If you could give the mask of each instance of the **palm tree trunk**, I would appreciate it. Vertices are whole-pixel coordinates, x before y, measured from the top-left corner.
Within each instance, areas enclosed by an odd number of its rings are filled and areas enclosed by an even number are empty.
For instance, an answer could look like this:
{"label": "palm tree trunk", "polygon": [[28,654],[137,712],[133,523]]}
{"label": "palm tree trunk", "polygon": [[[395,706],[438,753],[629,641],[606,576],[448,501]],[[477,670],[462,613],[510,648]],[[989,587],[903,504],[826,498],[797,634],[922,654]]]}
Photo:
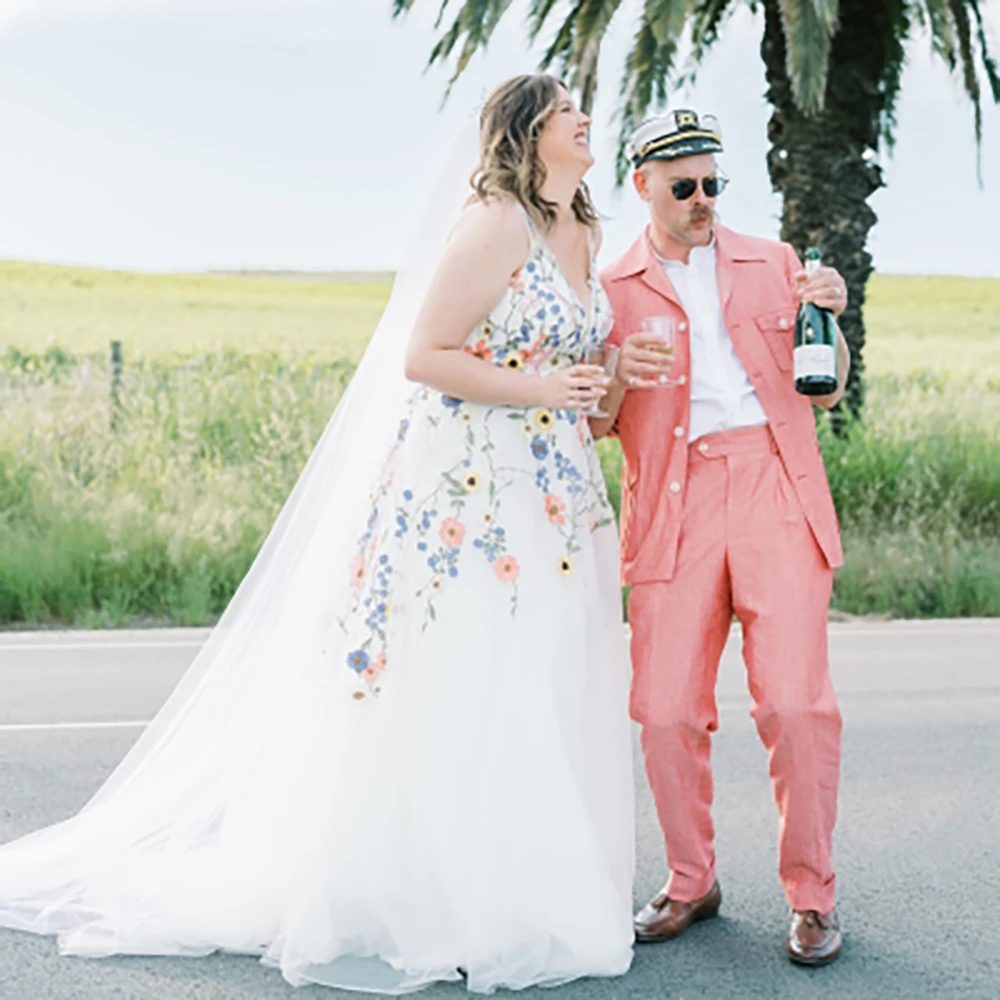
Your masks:
{"label": "palm tree trunk", "polygon": [[[764,0],[765,26],[761,52],[766,68],[767,98],[773,109],[767,134],[772,145],[767,158],[772,187],[784,196],[781,234],[801,255],[808,246],[820,247],[824,262],[838,269],[848,286],[848,308],[839,320],[853,360],[844,403],[852,414],[859,415],[863,404],[863,350],[865,339],[863,312],[867,279],[872,271],[872,258],[866,249],[868,233],[878,219],[866,200],[884,184],[875,156],[879,148],[887,97],[882,81],[889,61],[902,57],[896,29],[903,15],[903,0],[840,0],[840,26],[833,40],[824,110],[814,116],[805,116],[795,105],[786,66],[786,46],[778,0]],[[843,427],[843,416],[833,425]]]}

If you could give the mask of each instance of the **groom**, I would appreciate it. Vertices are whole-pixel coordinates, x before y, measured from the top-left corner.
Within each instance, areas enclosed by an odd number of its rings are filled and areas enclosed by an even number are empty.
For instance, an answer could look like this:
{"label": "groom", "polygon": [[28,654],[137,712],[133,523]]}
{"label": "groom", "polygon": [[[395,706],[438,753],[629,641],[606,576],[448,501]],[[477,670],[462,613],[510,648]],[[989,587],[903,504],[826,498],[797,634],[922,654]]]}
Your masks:
{"label": "groom", "polygon": [[[617,433],[624,453],[622,532],[624,582],[631,585],[633,685],[630,712],[640,724],[645,763],[665,839],[670,876],[665,888],[634,918],[637,941],[673,939],[694,922],[717,915],[722,899],[715,868],[710,741],[719,721],[714,694],[718,666],[734,614],[740,621],[755,724],[767,751],[779,817],[779,873],[792,913],[787,955],[799,964],[827,964],[841,949],[831,854],[839,775],[841,720],[829,674],[826,625],[834,568],[842,563],[839,529],[814,429],[812,403],[828,408],[840,400],[850,363],[845,342],[838,332],[839,388],[830,396],[810,399],[795,392],[792,361],[795,321],[801,299],[809,299],[839,315],[846,306],[846,287],[838,272],[826,267],[807,278],[789,245],[734,233],[715,222],[715,204],[725,185],[714,155],[723,149],[716,120],[681,109],[643,124],[629,145],[636,190],[649,209],[650,224],[627,252],[601,275],[616,316],[611,341],[623,347],[619,370],[605,403],[611,418],[595,425],[595,433]],[[676,335],[673,355],[641,327],[650,316],[670,317]]]}

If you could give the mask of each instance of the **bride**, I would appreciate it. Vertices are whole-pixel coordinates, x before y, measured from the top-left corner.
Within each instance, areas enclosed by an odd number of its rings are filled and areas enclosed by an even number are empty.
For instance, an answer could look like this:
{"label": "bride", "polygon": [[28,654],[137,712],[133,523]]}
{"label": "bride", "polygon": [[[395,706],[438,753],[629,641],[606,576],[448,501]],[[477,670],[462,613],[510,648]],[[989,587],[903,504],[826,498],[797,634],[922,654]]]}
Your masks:
{"label": "bride", "polygon": [[257,955],[291,981],[399,994],[439,980],[465,979],[471,991],[558,984],[582,976],[624,974],[632,955],[633,793],[627,708],[628,662],[621,617],[614,521],[587,420],[580,414],[604,393],[600,370],[580,362],[607,337],[612,318],[595,271],[598,221],[582,178],[592,164],[586,118],[554,77],[530,74],[501,84],[481,110],[473,187],[454,178],[475,164],[458,152],[432,203],[413,269],[401,275],[365,358],[258,557],[218,626],[166,705],[109,780],[78,816],[0,848],[0,926],[58,936],[62,953],[93,957],[117,954],[204,955],[220,949]]}

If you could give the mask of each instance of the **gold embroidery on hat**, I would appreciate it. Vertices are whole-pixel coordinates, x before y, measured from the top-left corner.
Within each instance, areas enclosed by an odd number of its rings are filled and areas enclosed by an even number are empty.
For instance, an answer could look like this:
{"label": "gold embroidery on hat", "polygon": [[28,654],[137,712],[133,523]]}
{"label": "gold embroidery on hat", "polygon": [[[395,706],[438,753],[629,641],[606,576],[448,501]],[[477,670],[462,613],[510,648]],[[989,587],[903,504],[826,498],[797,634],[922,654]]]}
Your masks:
{"label": "gold embroidery on hat", "polygon": [[639,151],[639,156],[644,158],[652,153],[676,144],[687,143],[696,138],[708,139],[719,143],[718,135],[708,131],[698,130],[674,134],[656,139],[643,146]]}
{"label": "gold embroidery on hat", "polygon": [[676,124],[678,128],[698,127],[698,119],[695,113],[688,111],[678,111],[675,115]]}

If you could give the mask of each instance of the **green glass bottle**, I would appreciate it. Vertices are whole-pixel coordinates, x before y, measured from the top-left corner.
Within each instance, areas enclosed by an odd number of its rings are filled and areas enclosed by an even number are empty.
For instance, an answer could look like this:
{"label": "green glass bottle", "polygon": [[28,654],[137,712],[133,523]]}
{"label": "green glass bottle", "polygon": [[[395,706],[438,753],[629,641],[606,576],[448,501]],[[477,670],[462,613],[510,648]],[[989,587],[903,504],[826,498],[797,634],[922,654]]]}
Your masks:
{"label": "green glass bottle", "polygon": [[[833,394],[837,387],[837,327],[831,312],[810,302],[803,302],[800,308],[796,322],[793,362],[795,386],[798,392],[805,395],[816,396]],[[805,266],[806,274],[813,274],[820,265],[820,252],[814,247],[806,251]]]}

